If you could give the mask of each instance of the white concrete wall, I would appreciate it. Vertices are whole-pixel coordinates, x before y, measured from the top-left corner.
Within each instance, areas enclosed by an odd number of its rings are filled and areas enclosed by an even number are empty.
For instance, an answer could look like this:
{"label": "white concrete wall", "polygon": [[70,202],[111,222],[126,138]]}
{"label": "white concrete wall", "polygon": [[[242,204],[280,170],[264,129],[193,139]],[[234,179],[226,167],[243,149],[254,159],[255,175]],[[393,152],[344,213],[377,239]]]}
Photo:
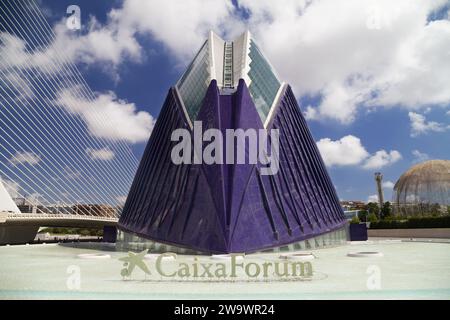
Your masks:
{"label": "white concrete wall", "polygon": [[248,52],[247,34],[246,32],[233,41],[233,68],[234,86],[237,87],[240,78],[246,79],[246,84],[249,85],[248,80],[244,77],[247,75],[248,71],[247,65],[248,61],[247,56]]}
{"label": "white concrete wall", "polygon": [[209,44],[210,54],[210,58],[211,80],[215,78],[219,87],[223,86],[223,70],[224,48],[224,40],[217,35],[211,31],[210,36]]}

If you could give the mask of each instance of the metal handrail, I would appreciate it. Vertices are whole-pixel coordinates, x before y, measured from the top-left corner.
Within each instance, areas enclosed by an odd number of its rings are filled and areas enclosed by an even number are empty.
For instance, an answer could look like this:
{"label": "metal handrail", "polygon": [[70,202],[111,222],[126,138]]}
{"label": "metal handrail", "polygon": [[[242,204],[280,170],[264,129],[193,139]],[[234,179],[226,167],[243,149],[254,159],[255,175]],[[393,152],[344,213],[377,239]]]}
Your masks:
{"label": "metal handrail", "polygon": [[[8,220],[13,219],[66,219],[89,220],[119,221],[117,217],[109,217],[89,216],[76,215],[64,214],[48,214],[18,213],[14,213],[6,212]],[[0,212],[0,214],[5,214],[5,212]]]}

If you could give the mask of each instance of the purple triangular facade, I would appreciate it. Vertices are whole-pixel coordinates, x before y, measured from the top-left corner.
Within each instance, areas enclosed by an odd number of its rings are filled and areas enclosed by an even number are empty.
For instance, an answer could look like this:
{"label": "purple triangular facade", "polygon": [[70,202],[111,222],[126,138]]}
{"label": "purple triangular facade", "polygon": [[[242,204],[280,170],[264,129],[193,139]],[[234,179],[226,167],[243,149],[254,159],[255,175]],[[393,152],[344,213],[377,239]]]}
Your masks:
{"label": "purple triangular facade", "polygon": [[[172,147],[177,143],[170,140],[173,129],[190,127],[175,89],[170,90],[145,151],[119,221],[119,229],[159,242],[209,253],[252,252],[278,247],[301,241],[341,228],[345,225],[345,219],[335,191],[316,145],[291,89],[288,85],[283,91],[269,123],[267,129],[279,129],[280,134],[279,171],[274,175],[260,175],[260,164],[188,164],[174,165],[170,158]],[[214,127],[225,133],[225,129],[262,129],[263,125],[245,82],[241,79],[235,93],[221,95],[214,79],[210,84],[196,120],[202,121],[203,130]]]}

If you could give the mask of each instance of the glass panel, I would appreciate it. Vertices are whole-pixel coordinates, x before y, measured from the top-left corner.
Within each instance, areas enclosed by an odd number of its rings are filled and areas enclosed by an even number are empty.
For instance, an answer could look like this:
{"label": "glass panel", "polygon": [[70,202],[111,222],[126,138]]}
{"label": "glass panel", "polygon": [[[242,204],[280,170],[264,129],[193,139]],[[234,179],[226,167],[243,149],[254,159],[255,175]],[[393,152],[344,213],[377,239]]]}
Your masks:
{"label": "glass panel", "polygon": [[[287,245],[274,248],[266,249],[259,252],[266,252],[264,253],[277,252],[287,252],[301,250],[308,250],[343,245],[347,244],[347,239],[349,239],[348,230],[348,225],[344,226],[344,227],[312,238]],[[119,230],[118,233],[116,245],[116,249],[120,251],[141,251],[145,249],[148,249],[155,253],[158,252],[166,252],[168,251],[183,254],[202,254],[202,253],[194,250],[181,247],[174,245],[168,245],[160,243],[156,241],[145,239],[131,233],[124,232]]]}
{"label": "glass panel", "polygon": [[208,46],[206,41],[203,45],[190,65],[178,83],[177,86],[191,121],[195,120],[199,111],[209,84],[208,81],[210,77],[208,67]]}
{"label": "glass panel", "polygon": [[252,81],[249,87],[249,90],[262,121],[264,123],[280,86],[281,85],[270,66],[255,43],[251,39],[249,56],[251,60],[250,65],[250,70],[248,75]]}

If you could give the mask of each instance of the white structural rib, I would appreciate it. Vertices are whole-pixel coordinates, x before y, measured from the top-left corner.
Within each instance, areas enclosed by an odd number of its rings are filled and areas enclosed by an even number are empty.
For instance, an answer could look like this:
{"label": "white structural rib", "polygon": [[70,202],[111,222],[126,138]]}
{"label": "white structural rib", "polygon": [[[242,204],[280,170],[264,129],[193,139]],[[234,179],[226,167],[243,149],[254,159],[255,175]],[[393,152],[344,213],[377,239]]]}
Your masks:
{"label": "white structural rib", "polygon": [[[92,103],[95,98],[76,67],[64,54],[63,50],[54,50],[49,62],[37,68],[29,63],[38,54],[44,54],[55,40],[53,32],[33,0],[24,3],[20,1],[11,1],[9,6],[0,8],[0,24],[3,30],[27,43],[22,52],[26,58],[24,64],[18,67],[9,62],[14,60],[10,53],[5,53],[5,59],[0,61],[0,133],[1,161],[4,165],[1,173],[4,178],[20,184],[20,194],[39,194],[44,202],[36,201],[38,205],[46,204],[53,205],[63,202],[68,203],[67,207],[80,203],[107,204],[114,204],[118,202],[117,197],[126,195],[129,186],[127,180],[131,179],[137,166],[137,160],[126,143],[86,135],[85,124],[82,119],[72,116],[56,102],[57,93],[70,88],[78,88],[73,91],[76,99],[68,103],[72,108],[78,99]],[[94,161],[87,158],[86,152],[87,148],[99,149],[111,146],[116,156],[112,161]],[[11,159],[20,152],[32,152],[41,156],[41,161],[33,165],[12,165]],[[67,177],[64,168],[68,163],[71,168],[83,174],[73,179]],[[5,192],[1,191],[0,210],[4,210],[3,203],[8,203],[8,208],[16,209],[3,197]],[[33,92],[31,97],[24,96],[22,87],[29,87]],[[99,122],[104,121],[104,116],[97,112],[95,116]],[[83,213],[84,209],[77,208]]]}
{"label": "white structural rib", "polygon": [[[248,73],[250,70],[250,63],[251,61],[249,57],[250,41],[251,36],[249,31],[246,31],[234,40],[226,42],[222,38],[212,31],[210,31],[208,38],[209,62],[208,60],[210,77],[209,81],[216,80],[219,88],[228,87],[232,87],[236,88],[240,79],[244,79],[248,86],[251,82]],[[232,74],[231,83],[229,80],[225,81],[224,76]],[[225,67],[232,67],[231,71],[225,68]],[[230,53],[232,57],[230,58]]]}
{"label": "white structural rib", "polygon": [[[35,128],[40,131],[39,128],[44,129],[45,133],[41,131],[36,137],[36,133],[33,128],[33,126],[29,126],[29,129],[35,132],[29,136],[34,139],[38,136],[56,139],[52,143],[47,145],[45,148],[41,145],[35,150],[46,151],[54,151],[56,147],[64,153],[71,150],[77,144],[74,144],[69,141],[61,141],[61,136],[64,140],[64,136],[56,132],[49,132],[45,126],[40,127],[36,126]],[[33,71],[33,75],[28,74],[27,70],[25,69],[26,75],[22,74],[22,77],[18,76],[17,71],[12,68],[10,69],[15,71],[9,75],[13,75],[16,83],[23,81],[23,79],[32,80],[33,82],[37,80],[39,83],[37,86],[38,90],[35,90],[36,97],[39,98],[40,103],[44,102],[48,107],[48,111],[54,112],[57,108],[56,104],[53,107],[48,105],[48,103],[50,96],[43,98],[41,97],[41,93],[47,92],[50,87],[48,83],[44,85],[41,83],[40,78],[45,82],[45,77],[39,76]],[[55,118],[49,112],[50,118],[48,118],[46,113],[43,113],[45,120],[38,113],[34,113],[39,117],[34,119],[40,123],[48,123],[50,129],[52,125],[53,126],[57,126],[62,130],[59,121]],[[27,113],[23,113],[27,119],[22,118],[19,113],[18,115],[21,119],[20,121],[11,114],[11,117],[16,121],[12,124],[15,126],[14,123],[22,126],[26,132],[28,127],[24,126],[24,124],[29,123],[33,123],[33,120],[29,118]],[[9,107],[4,110],[11,112],[18,111],[7,100],[14,101],[14,99],[5,91],[6,96],[10,99],[4,99],[5,96],[3,96],[3,100],[8,103]],[[69,159],[76,159],[81,157],[76,157],[76,154],[83,155],[83,150],[74,150],[74,153],[68,154]],[[33,106],[29,104],[28,100],[25,100],[30,115],[33,115]],[[65,159],[59,158],[59,160],[54,163],[64,163]],[[88,164],[85,162],[86,166],[82,165],[84,170],[88,169],[87,168]],[[2,89],[8,88],[9,90],[9,85],[5,84]],[[63,177],[64,175],[61,171],[57,176]],[[6,77],[2,70],[2,80]],[[15,139],[11,139],[11,141],[18,142],[17,138]],[[21,149],[22,153],[27,150]],[[18,71],[22,73],[23,71],[19,69]],[[40,164],[46,162],[39,162],[38,166]],[[58,119],[60,120],[65,118],[63,117]],[[17,131],[14,133],[20,132],[24,132],[22,131]],[[24,137],[28,139],[27,135]],[[86,181],[87,185],[88,183],[90,182]],[[61,142],[63,144],[58,144]],[[29,143],[25,145],[30,145]],[[70,183],[72,181],[67,181]],[[32,70],[31,68],[28,69]]]}
{"label": "white structural rib", "polygon": [[191,130],[193,127],[193,125],[189,115],[186,108],[183,100],[178,89],[178,86],[174,86],[175,92],[179,101],[180,101],[183,112],[190,128]]}
{"label": "white structural rib", "polygon": [[[281,92],[283,92],[285,85],[278,80],[279,78],[270,62],[265,59],[261,51],[252,40],[250,32],[246,31],[232,41],[225,41],[211,30],[207,39],[177,84],[177,93],[182,103],[182,107],[188,121],[191,122],[188,110],[195,108],[199,108],[199,102],[192,103],[192,98],[188,97],[185,102],[183,99],[185,92],[179,85],[187,79],[196,82],[196,73],[191,71],[196,67],[202,66],[198,61],[199,57],[206,60],[206,70],[207,76],[203,73],[202,81],[206,81],[204,84],[207,88],[212,80],[216,80],[218,87],[224,95],[234,92],[238,85],[240,79],[244,80],[254,100],[263,99],[264,108],[262,109],[264,114],[260,115],[264,122],[264,126],[267,127],[273,117],[275,108],[279,103]],[[269,69],[270,73],[269,78],[273,76],[276,80],[278,88],[273,87],[269,82],[274,79],[265,79],[258,68]],[[270,97],[274,97],[272,101],[261,96],[260,90],[269,90]],[[206,56],[199,55],[203,50],[207,50]],[[251,53],[257,61],[252,62]],[[257,68],[252,73],[252,67]],[[205,60],[200,60],[203,65]],[[201,87],[202,93],[205,87]],[[252,83],[254,81],[263,83]],[[268,113],[266,117],[266,109]]]}
{"label": "white structural rib", "polygon": [[[22,24],[29,27],[25,34],[30,42],[34,44],[37,47],[49,48],[47,44],[55,41],[52,31],[45,20],[37,7],[36,8],[36,15],[40,16],[40,19],[36,19],[35,15],[32,16],[28,14],[28,10],[31,12],[31,4],[35,4],[33,0],[31,0],[29,10],[22,6],[23,11],[27,16],[26,23]],[[63,58],[59,51],[61,50],[54,50],[57,58],[53,64],[55,70],[58,70],[58,66],[62,67],[61,73],[52,71],[52,76],[58,77],[62,76],[60,83],[62,84],[66,84],[68,88],[77,86],[80,92],[77,91],[77,97],[91,102],[95,99],[90,91],[90,95],[85,91],[88,87],[81,75],[75,73],[73,69],[75,66]],[[137,166],[137,160],[123,141],[116,143],[109,139],[109,143],[119,146],[122,152],[117,152],[117,157],[120,158],[124,156],[128,156],[128,158],[123,159],[119,163],[123,170],[128,171],[123,176],[133,175],[135,171],[123,165],[126,163],[132,163]],[[107,147],[103,139],[92,138],[90,142],[94,144],[98,148]],[[100,122],[105,120],[98,113],[94,113],[96,116],[96,120]],[[44,34],[40,31],[46,28],[48,32]],[[33,21],[42,22],[37,26]],[[34,41],[26,35],[31,34]],[[25,24],[29,22],[30,20],[33,26]],[[36,33],[31,32],[30,28],[37,31]],[[74,128],[80,129],[79,125]],[[21,18],[21,22],[25,22]]]}
{"label": "white structural rib", "polygon": [[[90,146],[98,148],[102,147],[96,143],[96,139],[92,139],[89,142],[82,132],[83,130],[79,122],[63,114],[53,102],[54,107],[49,109],[49,112],[44,115],[54,115],[58,121],[54,119],[49,119],[52,123],[56,125],[62,130],[71,129],[67,131],[72,137],[71,143],[66,146],[72,148],[77,146],[76,154],[82,155]],[[71,87],[66,78],[60,76],[66,73],[62,70],[59,72],[56,71],[63,66],[53,63],[50,68],[44,68],[43,72],[38,70],[34,70],[30,67],[29,69],[33,75],[30,77],[25,77],[31,85],[30,78],[34,83],[33,87],[35,87],[36,81],[39,83],[39,87],[44,88],[39,90],[39,92],[44,94],[49,101],[52,101],[52,98],[51,91],[60,92]],[[42,39],[30,38],[25,31],[21,28],[24,32],[23,34],[19,32],[20,36],[28,40],[28,44],[38,45]],[[108,162],[98,162],[88,163],[87,161],[83,161],[88,167],[101,165],[108,168],[109,172],[112,169]],[[122,174],[122,178],[132,173],[130,172],[123,172],[120,165],[117,171],[116,169],[116,174]],[[31,60],[32,53],[25,49],[25,51]],[[22,26],[23,22],[22,20],[21,23],[17,23],[18,26]],[[94,175],[100,178],[97,173],[94,170]],[[80,144],[74,144],[73,141],[78,141]],[[109,177],[105,177],[101,179],[109,180]],[[66,84],[66,88],[62,86]],[[79,148],[81,145],[82,149]],[[51,77],[47,75],[48,73]],[[81,156],[80,158],[84,160]]]}
{"label": "white structural rib", "polygon": [[279,107],[281,107],[280,103],[279,103],[283,93],[284,93],[287,84],[283,82],[278,90],[274,100],[270,109],[267,117],[264,124],[264,128],[268,129],[267,128],[276,112]]}
{"label": "white structural rib", "polygon": [[250,71],[250,65],[251,61],[250,54],[250,45],[251,35],[249,31],[245,31],[237,40],[238,44],[236,50],[236,56],[241,56],[240,64],[236,64],[236,68],[239,70],[235,70],[235,74],[238,75],[238,78],[235,78],[235,82],[239,82],[239,79],[243,79],[248,87],[249,87],[252,81],[248,75]]}
{"label": "white structural rib", "polygon": [[14,202],[6,189],[3,184],[1,178],[0,179],[0,212],[2,212],[21,213],[17,206]]}
{"label": "white structural rib", "polygon": [[215,44],[219,41],[216,41],[217,35],[212,31],[209,32],[208,41],[208,49],[209,59],[208,63],[209,67],[209,82],[214,79],[218,80],[217,79],[216,70],[216,53],[219,54],[218,49],[220,48],[215,48]]}
{"label": "white structural rib", "polygon": [[[70,75],[72,75],[77,84],[81,84],[81,90],[91,102],[96,97],[82,76],[76,65],[71,62],[70,61],[64,51],[60,51],[62,52],[56,51],[57,59],[69,72]],[[39,21],[42,28],[47,30],[47,38],[49,42],[55,42],[56,38],[52,29],[36,4],[35,0],[30,0],[30,14],[32,9],[34,12],[33,18],[37,16],[37,21]],[[105,140],[115,144],[118,144],[125,153],[130,158],[125,161],[132,162],[137,166],[138,160],[131,150],[129,146],[122,141],[114,141],[108,138],[104,139],[97,139],[100,140]],[[100,120],[102,119],[102,115],[96,112],[97,119]],[[37,28],[40,32],[41,27]],[[34,19],[30,18],[33,23]]]}

